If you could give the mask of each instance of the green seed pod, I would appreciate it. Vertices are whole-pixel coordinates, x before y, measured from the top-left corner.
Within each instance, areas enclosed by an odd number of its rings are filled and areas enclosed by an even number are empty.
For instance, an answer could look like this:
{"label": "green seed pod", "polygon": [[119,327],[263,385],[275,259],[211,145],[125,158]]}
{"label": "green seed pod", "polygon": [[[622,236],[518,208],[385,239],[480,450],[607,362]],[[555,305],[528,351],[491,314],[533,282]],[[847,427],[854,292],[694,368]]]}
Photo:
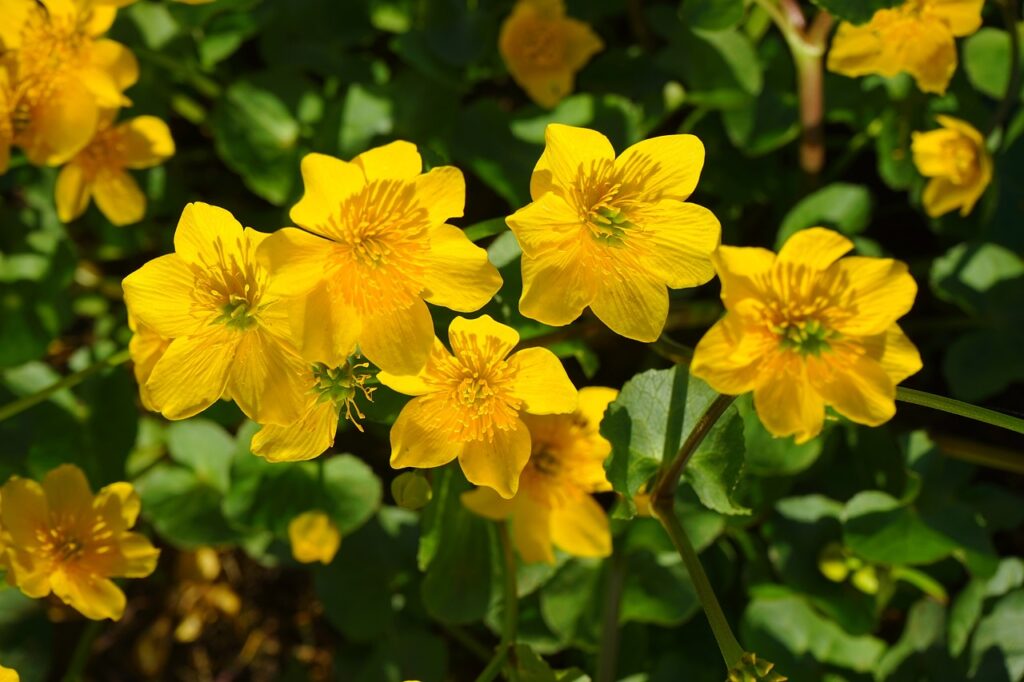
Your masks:
{"label": "green seed pod", "polygon": [[417,510],[427,505],[432,498],[433,493],[430,483],[421,472],[405,472],[398,475],[391,483],[391,490],[392,496],[398,506],[411,510]]}
{"label": "green seed pod", "polygon": [[848,564],[847,557],[842,547],[837,543],[830,543],[820,552],[818,560],[818,566],[821,573],[830,581],[839,583],[845,581],[849,574],[850,570]]}

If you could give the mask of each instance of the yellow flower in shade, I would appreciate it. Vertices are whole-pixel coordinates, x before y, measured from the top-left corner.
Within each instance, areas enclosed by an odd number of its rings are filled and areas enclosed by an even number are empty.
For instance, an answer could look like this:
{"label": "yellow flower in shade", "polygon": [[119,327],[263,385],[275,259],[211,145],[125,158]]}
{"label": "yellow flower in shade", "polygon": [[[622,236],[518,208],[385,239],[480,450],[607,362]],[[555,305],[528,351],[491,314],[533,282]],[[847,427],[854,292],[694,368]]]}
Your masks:
{"label": "yellow flower in shade", "polygon": [[46,0],[40,5],[34,0],[4,0],[2,7],[4,21],[0,23],[0,69],[7,72],[7,107],[12,113],[10,139],[6,143],[0,130],[0,149],[12,143],[23,148],[29,160],[36,165],[57,165],[66,161],[87,145],[99,125],[101,109],[119,107],[129,103],[122,93],[138,80],[138,66],[132,52],[118,42],[97,37],[108,29],[116,13],[116,8],[95,6],[85,0]]}
{"label": "yellow flower in shade", "polygon": [[293,518],[290,522],[288,528],[288,533],[294,559],[301,563],[308,563],[319,562],[323,564],[330,564],[339,549],[341,541],[341,535],[336,525],[326,514],[320,511],[307,511]]}
{"label": "yellow flower in shade", "polygon": [[20,675],[14,670],[0,665],[0,682],[20,682]]}
{"label": "yellow flower in shade", "polygon": [[306,193],[291,211],[291,218],[306,231],[288,227],[272,235],[260,249],[283,292],[299,296],[291,318],[303,357],[332,367],[342,365],[358,343],[361,353],[377,366],[394,373],[411,374],[423,368],[435,337],[430,313],[424,301],[464,312],[475,311],[488,302],[501,285],[500,275],[489,262],[485,251],[471,243],[461,230],[444,222],[463,214],[465,198],[464,178],[458,168],[443,166],[422,175],[422,161],[414,145],[400,141],[362,153],[350,163],[320,154],[308,154],[300,164]]}
{"label": "yellow flower in shade", "polygon": [[891,77],[901,72],[909,73],[922,91],[943,94],[958,65],[955,38],[970,35],[981,27],[981,11],[985,0],[908,0],[894,8],[877,10],[868,24],[854,25],[847,22],[841,23],[832,43],[827,62],[828,70],[851,77],[875,74]]}
{"label": "yellow flower in shade", "polygon": [[517,332],[485,315],[475,319],[455,318],[448,329],[451,353],[436,339],[428,361],[420,374],[403,376],[380,372],[378,381],[396,391],[416,397],[403,408],[391,430],[391,465],[395,468],[411,467],[422,468],[438,467],[458,458],[464,474],[471,483],[493,488],[505,499],[516,494],[521,474],[531,455],[531,435],[522,418],[523,414],[546,415],[572,412],[577,407],[577,393],[556,355],[544,348],[528,348],[509,355],[520,339]]}
{"label": "yellow flower in shade", "polygon": [[360,397],[372,402],[372,395],[376,388],[364,385],[369,377],[368,363],[361,363],[351,359],[340,367],[329,368],[319,363],[310,366],[305,374],[305,389],[301,398],[306,403],[301,418],[292,423],[282,425],[266,424],[252,437],[251,452],[272,462],[308,460],[317,457],[333,444],[337,430],[341,409],[345,409],[345,419],[363,431],[357,420],[365,417],[359,409],[357,401]]}
{"label": "yellow flower in shade", "polygon": [[596,131],[551,123],[546,130],[546,147],[530,179],[533,202],[506,219],[522,249],[523,291],[519,307],[523,315],[551,325],[562,326],[574,321],[587,306],[614,332],[639,341],[655,341],[663,329],[668,314],[668,288],[692,287],[707,282],[715,275],[710,256],[720,241],[720,224],[713,214],[703,207],[684,201],[695,189],[704,159],[704,145],[693,135],[672,135],[648,139],[630,147],[617,158],[608,139]]}
{"label": "yellow flower in shade", "polygon": [[80,216],[88,206],[90,199],[94,198],[101,212],[115,225],[127,225],[141,220],[145,213],[146,199],[134,178],[128,173],[127,169],[144,169],[160,164],[174,153],[174,144],[167,126],[161,119],[151,116],[140,116],[113,126],[113,111],[107,114],[90,143],[62,168],[56,182],[55,195],[58,216],[62,222],[69,222]]}
{"label": "yellow flower in shade", "polygon": [[587,23],[567,17],[563,0],[519,0],[501,28],[499,39],[500,52],[513,78],[537,104],[550,109],[573,90],[575,74],[598,52],[604,47],[601,40]]}
{"label": "yellow flower in shade", "polygon": [[146,385],[149,400],[168,419],[182,419],[195,415],[222,397],[233,399],[247,416],[260,423],[288,424],[299,418],[305,403],[303,376],[305,366],[291,344],[287,304],[273,289],[270,276],[254,256],[258,246],[268,235],[241,226],[227,210],[201,203],[192,203],[185,207],[174,236],[175,253],[155,258],[125,278],[123,285],[129,313],[137,322],[171,343],[153,366]]}
{"label": "yellow flower in shade", "polygon": [[7,580],[31,598],[42,598],[52,593],[90,619],[120,619],[126,605],[125,595],[111,579],[117,577],[138,578],[149,576],[155,569],[159,553],[143,535],[128,530],[135,524],[140,510],[139,498],[129,483],[121,482],[105,486],[94,498],[82,470],[66,463],[49,472],[40,483],[14,476],[3,486],[0,504],[5,549],[2,562],[7,570]]}
{"label": "yellow flower in shade", "polygon": [[911,309],[917,288],[904,263],[890,259],[851,256],[840,258],[854,246],[843,236],[825,228],[811,228],[791,235],[778,254],[759,248],[720,247],[715,260],[727,313],[697,344],[690,371],[721,393],[733,395],[753,391],[755,408],[764,426],[776,436],[795,435],[797,444],[808,441],[822,430],[826,404],[854,422],[875,426],[893,417],[896,385],[922,367],[919,353],[895,321]]}
{"label": "yellow flower in shade", "polygon": [[943,128],[926,132],[914,132],[912,138],[912,149],[914,162],[921,174],[931,179],[925,188],[922,198],[925,209],[929,216],[936,217],[956,209],[960,210],[961,217],[968,215],[991,181],[993,172],[993,162],[987,150],[981,133],[969,124],[953,117],[940,115],[935,118]]}
{"label": "yellow flower in shade", "polygon": [[154,412],[159,411],[149,395],[148,380],[156,364],[166,351],[172,340],[162,337],[147,325],[139,323],[130,313],[128,319],[129,327],[133,334],[129,342],[129,351],[133,365],[133,371],[140,390],[140,400],[146,409]]}
{"label": "yellow flower in shade", "polygon": [[515,545],[524,562],[554,562],[553,544],[573,556],[602,557],[610,555],[612,543],[608,519],[604,511],[589,493],[611,490],[602,463],[610,452],[610,445],[598,432],[606,406],[618,395],[616,390],[600,387],[589,387],[579,390],[579,408],[575,413],[543,416],[524,415],[531,436],[531,452],[529,462],[521,474],[519,490],[512,499],[504,499],[489,488],[479,488],[462,494],[462,503],[476,514],[495,520],[509,519]]}

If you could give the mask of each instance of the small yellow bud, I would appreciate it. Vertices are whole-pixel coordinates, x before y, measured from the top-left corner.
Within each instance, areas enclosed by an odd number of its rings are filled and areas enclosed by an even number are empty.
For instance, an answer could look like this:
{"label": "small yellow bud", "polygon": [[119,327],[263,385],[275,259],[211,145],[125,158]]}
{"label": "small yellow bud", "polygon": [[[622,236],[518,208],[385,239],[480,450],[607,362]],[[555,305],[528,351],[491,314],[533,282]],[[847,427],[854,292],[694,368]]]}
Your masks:
{"label": "small yellow bud", "polygon": [[296,516],[289,524],[288,533],[294,559],[302,563],[310,563],[318,561],[324,564],[330,564],[338,550],[341,540],[341,535],[333,521],[323,511],[309,511]]}

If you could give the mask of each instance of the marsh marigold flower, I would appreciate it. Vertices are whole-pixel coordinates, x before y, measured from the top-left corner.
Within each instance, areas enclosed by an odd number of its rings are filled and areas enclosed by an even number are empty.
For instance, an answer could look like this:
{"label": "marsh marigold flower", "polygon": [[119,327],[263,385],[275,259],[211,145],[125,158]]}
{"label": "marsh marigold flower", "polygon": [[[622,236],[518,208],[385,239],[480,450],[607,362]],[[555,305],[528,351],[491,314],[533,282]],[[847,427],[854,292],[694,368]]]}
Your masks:
{"label": "marsh marigold flower", "polygon": [[891,77],[901,72],[909,73],[922,91],[943,94],[958,65],[955,38],[970,35],[981,27],[981,11],[985,0],[907,0],[895,8],[877,10],[868,23],[861,25],[841,23],[832,43],[827,62],[828,70],[851,77],[875,74]]}
{"label": "marsh marigold flower", "polygon": [[574,413],[542,416],[523,415],[530,432],[531,450],[530,458],[520,477],[519,490],[512,499],[504,499],[489,488],[479,488],[462,494],[462,503],[476,514],[495,520],[509,519],[516,549],[524,561],[554,563],[553,545],[574,556],[603,557],[610,554],[612,543],[608,517],[590,493],[611,490],[602,463],[610,452],[610,445],[598,432],[607,405],[616,398],[617,390],[600,387],[588,387],[579,390],[579,407]]}
{"label": "marsh marigold flower", "polygon": [[984,139],[980,132],[963,120],[941,115],[936,117],[942,128],[926,132],[914,132],[912,138],[912,149],[914,162],[921,174],[930,178],[922,196],[924,207],[929,216],[937,217],[958,208],[962,217],[968,215],[991,181],[993,172],[993,162],[986,148]]}
{"label": "marsh marigold flower", "polygon": [[597,131],[551,123],[546,130],[546,147],[530,179],[533,202],[506,219],[522,249],[523,291],[519,307],[523,315],[557,327],[574,321],[587,306],[614,332],[639,341],[655,341],[663,329],[668,314],[668,288],[692,287],[709,281],[715,273],[710,258],[720,239],[720,223],[708,209],[684,201],[695,189],[704,160],[704,145],[693,135],[671,135],[649,139],[631,146],[617,158],[609,140]]}
{"label": "marsh marigold flower", "polygon": [[125,300],[131,316],[158,336],[172,341],[152,368],[146,387],[149,399],[168,419],[182,419],[195,415],[222,397],[233,399],[247,416],[257,422],[287,424],[299,417],[305,404],[302,363],[291,343],[286,304],[274,290],[269,275],[254,255],[258,246],[268,235],[241,226],[227,210],[201,203],[192,203],[185,207],[174,236],[175,252],[152,260],[124,279]]}
{"label": "marsh marigold flower", "polygon": [[409,374],[419,372],[429,355],[435,332],[427,302],[464,312],[477,310],[490,300],[502,284],[499,273],[488,261],[486,251],[474,245],[460,229],[444,222],[463,213],[466,192],[462,172],[451,166],[438,167],[423,175],[421,158],[414,145],[400,141],[364,152],[349,162],[319,154],[308,154],[300,164],[306,192],[289,215],[301,229],[285,228],[272,235],[259,251],[283,292],[298,297],[291,317],[303,357],[333,367],[342,365],[358,344],[361,353],[377,366],[390,372]]}
{"label": "marsh marigold flower", "polygon": [[62,222],[69,222],[80,216],[86,209],[91,199],[95,200],[100,211],[115,225],[127,225],[141,220],[145,213],[146,199],[134,178],[128,173],[128,169],[145,169],[159,164],[174,154],[174,144],[167,126],[161,119],[151,116],[137,117],[116,125],[112,124],[114,112],[107,112],[91,142],[61,169],[55,187],[55,196],[58,215]]}
{"label": "marsh marigold flower", "polygon": [[527,348],[508,356],[519,341],[519,333],[485,315],[475,319],[455,318],[449,328],[450,353],[438,339],[421,373],[403,376],[382,372],[377,376],[380,382],[396,391],[416,397],[403,408],[390,432],[392,467],[428,468],[441,466],[457,458],[468,481],[493,488],[504,498],[511,498],[518,490],[520,474],[531,456],[531,435],[522,418],[524,413],[537,415],[567,413],[577,409],[577,393],[556,355],[544,348]]}
{"label": "marsh marigold flower", "polygon": [[117,577],[138,578],[149,576],[155,569],[159,553],[144,536],[129,530],[136,522],[140,509],[140,500],[130,483],[121,482],[105,486],[94,498],[82,470],[66,463],[50,471],[40,483],[13,476],[0,490],[0,518],[4,548],[0,562],[7,571],[7,580],[31,598],[42,598],[52,593],[90,619],[120,619],[126,605],[125,595],[111,579]]}
{"label": "marsh marigold flower", "polygon": [[308,460],[317,457],[333,444],[342,410],[346,413],[344,418],[362,431],[358,419],[365,418],[358,406],[358,400],[365,399],[372,402],[372,394],[376,389],[365,384],[370,377],[368,364],[351,358],[340,367],[330,368],[320,363],[308,365],[304,375],[304,390],[301,399],[306,404],[298,421],[282,425],[266,424],[252,437],[251,452],[272,462]]}
{"label": "marsh marigold flower", "polygon": [[722,247],[714,257],[727,313],[697,344],[690,371],[721,393],[734,395],[753,390],[755,410],[766,428],[776,436],[795,435],[797,444],[808,441],[822,430],[826,404],[854,422],[876,427],[894,416],[896,385],[922,368],[919,353],[895,321],[911,309],[917,288],[904,263],[889,258],[842,257],[854,245],[840,234],[824,228],[811,228],[791,235],[777,255],[762,248]]}
{"label": "marsh marigold flower", "polygon": [[603,47],[603,43],[587,23],[567,17],[563,0],[518,0],[512,12],[502,25],[499,40],[499,49],[512,77],[538,105],[548,108],[553,107],[573,90],[575,74]]}
{"label": "marsh marigold flower", "polygon": [[323,564],[330,564],[339,549],[341,537],[337,527],[327,514],[321,511],[307,511],[293,518],[290,522],[288,528],[288,534],[294,559],[301,563],[308,563],[319,562]]}
{"label": "marsh marigold flower", "polygon": [[130,50],[115,41],[98,37],[109,28],[117,10],[113,7],[94,6],[89,0],[46,0],[40,4],[33,0],[5,0],[3,7],[3,20],[0,24],[0,70],[6,72],[6,100],[11,116],[9,130],[0,129],[0,163],[11,143],[23,148],[29,160],[36,165],[57,165],[66,161],[88,144],[98,126],[102,109],[114,109],[129,103],[123,92],[138,80],[138,65]]}

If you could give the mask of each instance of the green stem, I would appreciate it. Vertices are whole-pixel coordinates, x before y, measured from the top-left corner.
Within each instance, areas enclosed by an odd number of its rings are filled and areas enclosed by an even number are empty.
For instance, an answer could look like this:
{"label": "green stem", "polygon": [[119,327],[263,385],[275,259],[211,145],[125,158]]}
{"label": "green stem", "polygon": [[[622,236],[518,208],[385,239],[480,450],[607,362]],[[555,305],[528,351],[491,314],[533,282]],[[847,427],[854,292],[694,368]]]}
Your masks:
{"label": "green stem", "polygon": [[614,545],[610,563],[609,576],[602,616],[602,624],[595,682],[614,682],[616,678],[620,631],[619,618],[626,576],[626,558],[619,545]]}
{"label": "green stem", "polygon": [[516,643],[518,622],[518,606],[516,561],[506,522],[501,522],[498,527],[498,531],[504,562],[504,614],[502,636],[493,657],[482,673],[476,678],[476,682],[489,682],[497,677],[501,670],[505,665]]}
{"label": "green stem", "polygon": [[651,506],[663,505],[671,509],[674,502],[675,494],[679,479],[686,464],[717,421],[733,402],[737,396],[723,395],[718,395],[696,422],[673,459],[668,464],[663,466],[661,473],[651,491]]}
{"label": "green stem", "polygon": [[84,670],[87,664],[92,646],[102,627],[102,621],[89,621],[83,629],[73,652],[70,662],[61,682],[81,682]]}
{"label": "green stem", "polygon": [[941,434],[929,433],[930,438],[938,447],[940,452],[944,455],[974,464],[992,468],[1024,476],[1024,455],[1014,450],[976,442],[967,439]]}
{"label": "green stem", "polygon": [[31,407],[43,402],[59,391],[74,387],[89,377],[104,369],[114,367],[124,363],[130,358],[129,350],[125,349],[80,371],[67,376],[48,387],[37,392],[20,398],[0,408],[0,422],[8,419]]}
{"label": "green stem", "polygon": [[488,648],[460,626],[441,624],[442,629],[453,639],[484,663],[488,663],[491,658],[491,654]]}
{"label": "green stem", "polygon": [[927,574],[923,572],[908,566],[893,566],[889,575],[896,580],[901,580],[915,586],[923,592],[942,604],[947,604],[949,600],[948,594],[943,585]]}
{"label": "green stem", "polygon": [[1017,0],[1001,0],[996,4],[1000,5],[1010,41],[1010,74],[1004,96],[988,128],[988,133],[992,133],[1003,125],[1015,102],[1019,99],[1021,86],[1020,49],[1020,42],[1017,24],[1015,5]]}
{"label": "green stem", "polygon": [[897,387],[896,394],[896,399],[902,402],[918,405],[956,415],[1023,434],[1024,434],[1024,420],[1010,415],[980,407],[954,399],[904,387]]}

